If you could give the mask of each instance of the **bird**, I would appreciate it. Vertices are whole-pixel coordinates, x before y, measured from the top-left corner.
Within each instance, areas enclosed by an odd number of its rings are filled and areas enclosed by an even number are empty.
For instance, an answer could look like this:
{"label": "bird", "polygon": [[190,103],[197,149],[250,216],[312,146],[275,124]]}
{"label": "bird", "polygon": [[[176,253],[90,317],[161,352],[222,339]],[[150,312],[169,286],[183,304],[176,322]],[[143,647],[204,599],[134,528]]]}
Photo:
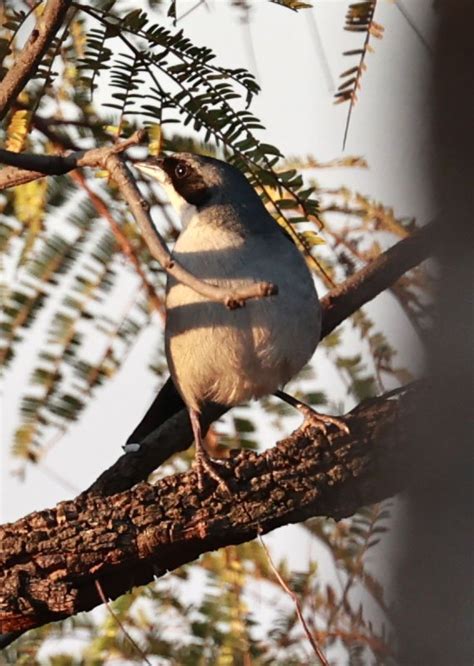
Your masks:
{"label": "bird", "polygon": [[[278,294],[246,301],[243,307],[230,310],[224,303],[210,300],[168,274],[166,292],[165,352],[172,380],[164,389],[171,401],[183,401],[188,411],[195,443],[195,460],[199,489],[204,488],[206,475],[228,490],[227,485],[203,444],[201,414],[206,404],[212,403],[228,408],[272,394],[291,404],[303,413],[306,423],[325,430],[329,423],[347,432],[347,426],[335,417],[317,412],[304,403],[284,392],[283,388],[310,360],[321,337],[321,307],[313,278],[303,255],[280,224],[275,221],[243,172],[231,164],[215,158],[191,153],[175,153],[162,157],[152,157],[134,164],[135,168],[160,185],[181,220],[182,230],[173,248],[172,257],[197,278],[232,291],[258,282],[268,282],[277,285]],[[127,441],[126,450],[134,451],[157,423],[156,404],[164,402],[157,399]]]}

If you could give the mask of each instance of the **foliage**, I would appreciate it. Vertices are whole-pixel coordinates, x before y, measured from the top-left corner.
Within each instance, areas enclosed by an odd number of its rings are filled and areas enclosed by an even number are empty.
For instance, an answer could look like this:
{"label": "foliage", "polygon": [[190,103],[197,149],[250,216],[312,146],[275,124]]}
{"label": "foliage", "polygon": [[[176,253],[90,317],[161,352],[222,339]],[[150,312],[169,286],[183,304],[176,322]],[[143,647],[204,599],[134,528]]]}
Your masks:
{"label": "foliage", "polygon": [[[11,150],[44,153],[76,147],[85,148],[128,134],[143,124],[162,128],[165,150],[191,150],[221,155],[244,171],[276,219],[294,236],[322,285],[341,281],[415,227],[413,220],[398,219],[393,211],[363,194],[341,188],[325,189],[314,177],[323,167],[365,168],[365,160],[356,156],[322,164],[313,155],[285,159],[278,148],[261,140],[263,125],[250,108],[260,89],[254,77],[242,67],[223,67],[209,47],[195,45],[173,24],[177,3],[149,3],[150,9],[130,9],[130,3],[110,1],[72,4],[66,24],[51,43],[42,64],[14,105],[0,133],[1,144]],[[1,286],[0,365],[4,373],[15,370],[15,363],[28,341],[40,337],[37,356],[23,397],[12,452],[24,465],[40,464],[98,392],[120,370],[144,329],[160,321],[164,276],[152,258],[127,212],[107,182],[70,175],[27,184],[6,192],[0,199],[0,252],[7,269]],[[142,590],[135,590],[113,604],[114,610],[147,655],[159,655],[166,664],[301,664],[312,658],[293,608],[279,587],[257,542],[205,556],[196,566],[183,569]],[[291,574],[283,561],[280,572],[299,596],[311,628],[326,650],[344,650],[356,664],[367,657],[390,663],[389,630],[373,626],[353,597],[353,589],[363,590],[386,612],[383,590],[364,560],[385,530],[388,508],[374,507],[342,522],[311,521],[305,526],[315,543],[329,548],[333,568],[341,578],[341,590],[332,583],[323,584],[316,564],[306,573]],[[396,350],[372,319],[362,310],[323,343],[325,354],[346,389],[347,404],[333,404],[311,367],[291,389],[312,404],[339,409],[373,395],[387,383],[405,382],[410,373],[396,364]],[[107,614],[83,616],[29,633],[8,650],[9,663],[38,663],[43,642],[73,636],[81,643],[77,659],[66,653],[49,658],[51,664],[96,664],[112,658],[140,661],[140,656]],[[373,20],[376,1],[351,5],[345,29],[364,33],[364,47],[346,54],[359,57],[359,64],[344,73],[338,98],[353,105],[371,35],[380,37],[382,30]],[[417,331],[423,336],[430,314],[425,273],[416,268],[391,290]],[[0,64],[5,72],[23,45],[19,35],[39,9],[19,10],[15,1],[1,7]],[[244,407],[236,410],[224,433],[211,432],[209,442],[218,452],[223,444],[256,448],[259,435],[254,413]],[[170,242],[179,233],[165,203],[144,183],[159,228]],[[262,404],[282,430],[288,406],[268,400]],[[202,593],[198,601],[186,601],[186,581],[200,576]],[[250,599],[260,585],[266,591],[261,616],[250,610]],[[163,352],[156,351],[149,361],[151,370],[163,379]],[[358,337],[354,353],[342,351],[352,326]],[[296,11],[309,5],[292,0],[272,0]],[[266,627],[277,598],[278,613]]]}

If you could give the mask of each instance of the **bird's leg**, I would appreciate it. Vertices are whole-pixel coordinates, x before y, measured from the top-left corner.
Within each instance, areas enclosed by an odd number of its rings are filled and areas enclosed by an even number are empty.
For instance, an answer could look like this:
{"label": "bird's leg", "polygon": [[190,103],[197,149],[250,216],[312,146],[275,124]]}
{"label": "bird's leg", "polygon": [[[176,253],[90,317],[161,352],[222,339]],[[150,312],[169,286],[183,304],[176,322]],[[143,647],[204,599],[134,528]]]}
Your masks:
{"label": "bird's leg", "polygon": [[341,420],[333,416],[319,413],[303,402],[280,390],[277,390],[274,395],[297,409],[304,415],[304,427],[311,426],[322,430],[325,435],[327,431],[326,426],[330,424],[334,425],[340,430],[348,434],[350,433],[348,426]]}
{"label": "bird's leg", "polygon": [[219,474],[214,467],[209,455],[203,445],[199,412],[192,408],[188,408],[195,444],[195,463],[198,479],[198,487],[201,492],[204,487],[204,476],[206,473],[212,478],[230,494],[232,494],[225,480]]}

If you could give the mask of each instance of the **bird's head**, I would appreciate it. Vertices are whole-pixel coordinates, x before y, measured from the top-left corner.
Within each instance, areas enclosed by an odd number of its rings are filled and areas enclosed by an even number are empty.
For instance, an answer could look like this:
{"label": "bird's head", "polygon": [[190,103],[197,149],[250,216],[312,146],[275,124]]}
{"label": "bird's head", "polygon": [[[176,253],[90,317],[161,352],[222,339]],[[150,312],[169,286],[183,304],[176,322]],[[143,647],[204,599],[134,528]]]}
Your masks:
{"label": "bird's head", "polygon": [[163,158],[153,158],[133,164],[137,169],[160,184],[165,191],[171,204],[180,215],[183,222],[195,213],[217,205],[225,205],[236,208],[262,205],[258,196],[253,188],[242,173],[236,168],[218,159],[189,153],[177,153]]}

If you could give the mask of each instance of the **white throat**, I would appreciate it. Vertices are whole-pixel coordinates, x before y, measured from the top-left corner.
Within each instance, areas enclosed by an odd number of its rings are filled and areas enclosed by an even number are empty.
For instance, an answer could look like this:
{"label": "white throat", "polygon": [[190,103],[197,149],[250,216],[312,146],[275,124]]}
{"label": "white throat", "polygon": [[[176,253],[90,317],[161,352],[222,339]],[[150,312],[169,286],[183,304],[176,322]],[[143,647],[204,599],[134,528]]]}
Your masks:
{"label": "white throat", "polygon": [[183,228],[186,228],[191,221],[193,217],[197,212],[196,207],[185,200],[175,189],[168,175],[162,170],[155,167],[149,167],[145,164],[141,164],[138,168],[143,173],[149,176],[154,180],[158,182],[165,193],[172,207],[178,215],[181,221]]}

